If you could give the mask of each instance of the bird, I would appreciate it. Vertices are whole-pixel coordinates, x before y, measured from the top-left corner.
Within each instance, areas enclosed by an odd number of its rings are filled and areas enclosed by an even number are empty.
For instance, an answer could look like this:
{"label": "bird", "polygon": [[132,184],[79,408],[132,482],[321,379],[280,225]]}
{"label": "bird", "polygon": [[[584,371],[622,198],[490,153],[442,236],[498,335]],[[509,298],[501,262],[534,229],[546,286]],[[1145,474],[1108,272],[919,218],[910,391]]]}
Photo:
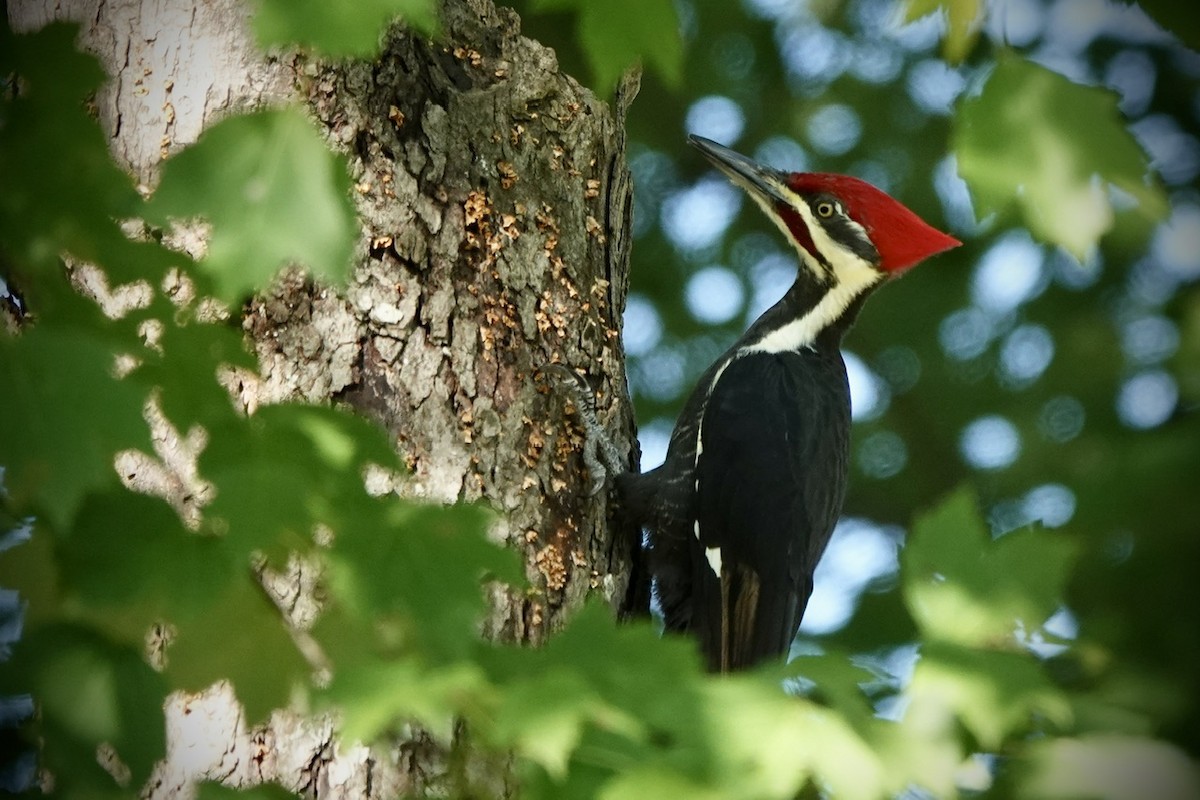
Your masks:
{"label": "bird", "polygon": [[688,140],[706,159],[753,200],[793,246],[799,259],[796,278],[781,299],[767,310],[700,376],[673,429],[663,464],[647,472],[622,471],[611,444],[591,442],[604,433],[587,401],[575,403],[585,411],[590,471],[612,474],[623,514],[647,533],[649,565],[666,632],[695,636],[710,672],[731,672],[786,658],[812,592],[814,573],[840,515],[847,486],[851,411],[848,378],[840,346],[867,298],[877,287],[930,257],[960,245],[959,240],[932,227],[898,201],[862,179],[840,174],[781,171],[757,162],[707,138],[691,135]]}

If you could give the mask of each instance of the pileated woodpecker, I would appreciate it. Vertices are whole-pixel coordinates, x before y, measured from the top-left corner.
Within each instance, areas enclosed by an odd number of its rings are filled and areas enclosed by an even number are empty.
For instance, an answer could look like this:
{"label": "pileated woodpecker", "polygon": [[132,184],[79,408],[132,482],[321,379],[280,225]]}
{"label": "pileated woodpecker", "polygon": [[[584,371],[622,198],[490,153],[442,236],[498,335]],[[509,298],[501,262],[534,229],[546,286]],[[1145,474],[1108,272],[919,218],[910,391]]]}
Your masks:
{"label": "pileated woodpecker", "polygon": [[[850,394],[840,344],[867,297],[883,281],[961,242],[931,227],[898,201],[860,179],[836,174],[780,172],[757,163],[711,140],[691,135],[690,142],[756,202],[794,245],[800,260],[796,281],[700,378],[673,430],[664,464],[647,473],[621,473],[615,478],[626,513],[650,531],[652,571],[667,630],[695,635],[712,671],[736,670],[787,654],[813,588],[813,574],[842,508],[849,458]],[[598,430],[589,408],[583,408],[586,428]],[[593,443],[588,452],[588,467],[599,472]],[[611,447],[605,446],[604,461],[616,471]]]}

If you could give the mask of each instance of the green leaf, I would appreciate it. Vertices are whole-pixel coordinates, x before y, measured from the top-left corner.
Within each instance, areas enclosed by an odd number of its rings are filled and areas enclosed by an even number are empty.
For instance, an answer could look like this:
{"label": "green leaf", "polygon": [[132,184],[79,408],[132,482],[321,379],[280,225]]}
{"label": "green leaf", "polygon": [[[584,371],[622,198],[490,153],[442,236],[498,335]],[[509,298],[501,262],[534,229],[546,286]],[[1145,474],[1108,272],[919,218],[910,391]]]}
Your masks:
{"label": "green leaf", "polygon": [[1200,798],[1200,771],[1192,757],[1176,745],[1146,738],[1115,735],[1095,735],[1081,738],[1062,738],[1043,740],[1032,745],[1020,786],[1019,796],[1031,800],[1050,800],[1054,798],[1094,797],[1109,800],[1141,800],[1145,798]]}
{"label": "green leaf", "polygon": [[[76,769],[88,765],[75,759],[84,752],[94,764],[96,747],[103,743],[111,744],[132,773],[132,785],[141,785],[155,762],[165,756],[165,724],[162,707],[167,690],[164,680],[145,663],[137,650],[110,642],[89,629],[77,625],[59,624],[30,629],[16,646],[12,663],[5,666],[4,693],[30,692],[38,704],[45,765],[70,783]],[[112,785],[112,779],[91,774],[82,777],[87,784]]]}
{"label": "green leaf", "polygon": [[214,594],[205,613],[181,620],[175,624],[175,634],[166,652],[168,663],[165,673],[173,688],[196,692],[220,680],[229,680],[245,710],[248,724],[253,725],[264,719],[271,710],[285,706],[291,697],[293,688],[306,683],[310,670],[291,638],[281,614],[247,568],[243,576]]}
{"label": "green leaf", "polygon": [[1117,108],[1117,95],[1106,89],[1079,85],[1056,73],[1024,59],[1007,54],[999,62],[979,95],[961,101],[952,139],[960,174],[969,186],[980,215],[997,212],[1015,202],[1028,229],[1044,242],[1060,245],[1082,260],[1113,225],[1113,209],[1107,188],[1114,187],[1136,199],[1142,214],[1156,221],[1166,216],[1167,204],[1162,188],[1151,179],[1146,155],[1125,125]]}
{"label": "green leaf", "polygon": [[[729,790],[744,791],[746,796],[794,797],[811,775],[815,754],[808,724],[827,713],[803,699],[786,697],[776,681],[766,681],[757,676],[739,676],[705,685],[703,710],[714,759],[711,769],[716,773],[717,783],[726,787],[721,797],[731,797]],[[831,743],[844,731],[827,730],[826,743]]]}
{"label": "green leaf", "polygon": [[485,610],[481,581],[486,577],[517,583],[522,579],[515,553],[490,542],[484,533],[492,515],[482,508],[466,505],[443,507],[397,500],[364,498],[353,516],[348,516],[336,533],[329,559],[329,589],[349,615],[360,620],[376,620],[391,632],[389,645],[407,653],[413,649],[432,659],[454,659],[466,655],[477,639],[476,630]]}
{"label": "green leaf", "polygon": [[[38,513],[60,530],[67,527],[85,493],[115,485],[114,453],[129,448],[150,449],[149,431],[141,416],[145,393],[134,383],[113,377],[115,353],[97,338],[87,333],[45,325],[32,328],[18,338],[0,340],[0,383],[5,389],[5,412],[0,415],[0,464],[6,465],[6,483],[12,505],[24,513]],[[80,402],[85,397],[87,413],[81,413]]]}
{"label": "green leaf", "polygon": [[260,551],[276,562],[294,550],[310,549],[314,524],[343,525],[340,514],[365,514],[356,504],[374,503],[364,491],[361,473],[368,462],[395,469],[399,461],[380,427],[340,410],[295,404],[282,404],[261,408],[250,418],[237,418],[211,431],[210,442],[200,459],[200,472],[215,485],[216,495],[206,512],[206,524],[228,536],[236,552]]}
{"label": "green leaf", "polygon": [[[58,565],[55,558],[53,538],[41,526],[34,526],[28,540],[10,546],[0,554],[0,586],[6,594],[15,592],[17,596],[7,598],[20,604],[12,611],[13,617],[5,621],[18,629],[33,629],[62,621],[62,607]],[[13,641],[2,641],[0,645],[0,659],[7,658]],[[21,685],[4,684],[10,693],[26,691]],[[6,668],[4,661],[0,660],[0,675]]]}
{"label": "green leaf", "polygon": [[429,36],[436,36],[438,32],[437,4],[432,0],[335,0],[331,2],[319,0],[259,0],[255,28],[259,41],[265,47],[302,45],[330,57],[357,57],[370,58],[378,53],[383,30],[395,17],[401,17],[408,25]]}
{"label": "green leaf", "polygon": [[321,278],[335,282],[344,280],[359,227],[349,194],[351,185],[343,162],[331,153],[308,121],[298,111],[280,110],[233,116],[211,127],[192,145],[164,163],[162,180],[149,206],[151,215],[163,224],[170,218],[204,217],[212,226],[208,252],[200,266],[211,273],[220,296],[232,302],[265,285],[283,264],[301,262]]}
{"label": "green leaf", "polygon": [[605,735],[589,728],[582,744],[580,757],[572,761],[569,769],[563,777],[559,778],[527,759],[518,760],[517,765],[523,800],[590,800],[596,797],[606,784],[611,781],[615,764],[636,762],[636,746],[611,734]]}
{"label": "green leaf", "polygon": [[595,77],[595,87],[599,93],[606,95],[612,92],[623,72],[632,65],[642,61],[670,86],[677,87],[681,84],[683,69],[683,44],[672,0],[609,0],[605,2],[580,1],[577,21],[578,37]]}
{"label": "green leaf", "polygon": [[[121,231],[116,220],[139,214],[142,204],[130,177],[111,160],[107,138],[87,111],[86,102],[106,79],[96,60],[75,50],[79,26],[55,22],[34,33],[8,37],[0,63],[0,75],[20,79],[20,90],[0,93],[0,175],[4,175],[4,189],[0,194],[0,241],[4,242],[6,259],[25,270],[46,273],[55,281],[61,280],[61,255],[65,251],[83,260],[102,264],[114,280],[160,276],[168,266],[185,262],[187,257],[170,253],[156,244],[131,242]],[[21,283],[34,307],[45,316],[48,307],[38,301],[39,284],[33,281]]]}
{"label": "green leaf", "polygon": [[[542,650],[548,663],[569,668],[581,676],[608,702],[634,715],[646,726],[676,727],[685,731],[696,718],[694,692],[698,691],[702,674],[693,641],[671,637],[663,638],[652,625],[632,623],[618,626],[603,603],[592,601],[578,612],[564,631],[552,639]],[[663,682],[669,682],[675,689],[670,692],[663,692]],[[604,653],[604,658],[597,658],[597,653]]]}
{"label": "green leaf", "polygon": [[816,684],[812,690],[804,693],[807,697],[833,708],[858,731],[865,731],[876,721],[876,715],[861,686],[876,679],[875,674],[855,664],[844,654],[827,652],[821,655],[798,657],[786,665],[785,672],[792,677],[801,677]]}
{"label": "green leaf", "polygon": [[162,351],[147,349],[143,355],[143,362],[132,374],[138,381],[158,387],[162,411],[177,429],[185,430],[198,422],[210,427],[221,421],[228,421],[234,417],[235,411],[229,391],[216,380],[216,372],[219,365],[238,366],[253,370],[257,369],[257,360],[248,352],[241,332],[229,326],[192,322],[185,325],[169,323],[163,326],[158,344]]}
{"label": "green leaf", "polygon": [[943,55],[950,64],[960,63],[970,52],[976,43],[983,20],[985,7],[982,0],[907,0],[903,18],[906,23],[912,22],[931,13],[942,11],[946,17],[948,27],[943,45]]}
{"label": "green leaf", "polygon": [[787,671],[809,673],[818,679],[814,695],[834,700],[832,709],[803,698],[785,695],[769,673],[740,675],[706,683],[704,704],[714,771],[727,799],[751,796],[791,798],[809,781],[828,790],[830,795],[841,798],[875,798],[883,795],[896,782],[896,776],[886,774],[876,742],[891,724],[865,713],[853,682],[862,673],[842,658],[816,658],[797,669],[794,662]]}
{"label": "green leaf", "polygon": [[96,57],[79,51],[75,45],[79,35],[79,24],[66,22],[53,22],[32,33],[14,35],[9,31],[6,19],[1,33],[6,46],[0,53],[0,68],[6,76],[10,73],[18,73],[24,84],[20,95],[46,98],[56,103],[77,104],[87,100],[105,82],[106,76]]}
{"label": "green leaf", "polygon": [[160,499],[120,490],[90,496],[82,506],[71,535],[58,548],[64,589],[75,592],[87,607],[102,607],[105,620],[129,625],[131,632],[139,638],[153,622],[187,619],[206,610],[213,598],[219,596],[237,574],[234,562],[222,539],[186,531],[176,512]]}
{"label": "green leaf", "polygon": [[859,598],[857,606],[849,622],[842,628],[816,638],[822,647],[832,645],[849,652],[857,652],[875,650],[885,646],[894,646],[916,640],[918,633],[897,585],[885,590],[874,590],[868,587]]}
{"label": "green leaf", "polygon": [[534,0],[529,4],[533,11],[561,12],[574,10],[576,14],[576,36],[593,75],[592,86],[598,94],[607,95],[613,91],[622,74],[630,67],[643,62],[671,87],[680,87],[683,75],[683,43],[673,3],[669,0],[608,0],[604,2],[591,2],[587,0]]}
{"label": "green leaf", "polygon": [[606,784],[596,796],[599,800],[641,800],[645,798],[689,798],[689,800],[721,800],[730,796],[726,793],[697,782],[676,772],[657,765],[652,765],[622,772]]}
{"label": "green leaf", "polygon": [[478,666],[465,662],[425,669],[414,660],[389,660],[372,658],[366,661],[350,664],[338,661],[334,682],[321,696],[338,713],[341,720],[340,734],[346,742],[373,742],[394,725],[407,722],[416,722],[440,741],[448,744],[451,740],[456,716],[470,706],[468,699],[482,692],[486,686],[486,681]]}
{"label": "green leaf", "polygon": [[1049,682],[1041,662],[1031,654],[976,650],[947,643],[935,643],[924,646],[907,693],[911,699],[906,714],[910,724],[922,726],[928,732],[938,718],[948,727],[954,718],[960,719],[984,750],[996,750],[1012,733],[1031,729],[1035,720],[1047,719],[1056,727],[1064,727],[1071,722],[1071,707],[1066,697]]}
{"label": "green leaf", "polygon": [[672,768],[698,777],[707,773],[708,734],[703,722],[699,660],[693,642],[672,638],[662,639],[650,624],[617,625],[605,605],[591,602],[573,618],[565,630],[536,652],[499,647],[480,656],[503,693],[490,715],[493,745],[514,748],[546,769],[552,778],[578,779],[581,765],[607,773],[634,760],[670,758]]}
{"label": "green leaf", "polygon": [[543,665],[536,680],[520,680],[506,687],[494,712],[495,722],[488,733],[502,746],[510,747],[545,770],[555,781],[567,779],[571,760],[584,737],[585,729],[589,722],[598,724],[607,731],[622,734],[631,739],[642,739],[642,729],[635,718],[611,707],[585,678],[569,668],[556,668],[552,665]]}
{"label": "green leaf", "polygon": [[1059,605],[1075,551],[1073,543],[1061,535],[1033,529],[1017,530],[993,542],[970,491],[959,490],[936,508],[917,519],[902,554],[902,575],[906,602],[925,639],[941,639],[969,646],[1011,646],[1018,625],[1028,632],[1038,630]]}
{"label": "green leaf", "polygon": [[577,8],[581,6],[581,0],[529,0],[529,8],[535,12],[552,11],[568,11]]}

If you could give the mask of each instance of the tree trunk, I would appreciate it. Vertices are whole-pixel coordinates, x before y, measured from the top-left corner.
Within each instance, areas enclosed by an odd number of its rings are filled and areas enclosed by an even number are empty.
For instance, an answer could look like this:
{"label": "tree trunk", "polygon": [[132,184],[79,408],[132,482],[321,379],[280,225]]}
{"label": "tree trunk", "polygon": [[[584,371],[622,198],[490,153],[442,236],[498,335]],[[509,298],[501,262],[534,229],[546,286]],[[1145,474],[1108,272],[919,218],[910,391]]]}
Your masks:
{"label": "tree trunk", "polygon": [[[618,615],[644,613],[649,591],[638,565],[638,532],[609,525],[606,496],[587,497],[579,428],[565,414],[565,404],[536,373],[543,364],[562,363],[586,373],[596,391],[599,415],[624,453],[635,446],[619,334],[629,256],[631,197],[622,119],[637,86],[633,77],[622,84],[612,109],[559,71],[553,51],[520,36],[518,16],[485,0],[448,0],[443,11],[444,40],[433,43],[398,27],[388,34],[378,62],[322,64],[295,53],[266,58],[251,44],[247,6],[233,0],[64,0],[51,9],[37,0],[8,3],[13,28],[24,31],[58,18],[80,22],[83,45],[99,57],[113,78],[95,100],[114,153],[141,182],[153,187],[159,160],[194,140],[209,121],[242,109],[300,100],[350,163],[364,235],[348,287],[321,287],[293,269],[247,307],[243,322],[261,361],[261,374],[238,387],[246,408],[287,400],[346,404],[387,428],[412,474],[376,487],[441,502],[484,500],[502,513],[504,541],[524,555],[533,592],[494,591],[485,636],[538,644],[591,594],[600,593]],[[169,752],[147,793],[154,798],[191,796],[196,778],[221,778],[236,786],[272,781],[316,797],[380,797],[421,792],[436,782],[444,756],[418,733],[388,753],[338,745],[331,722],[280,710],[262,727],[247,731],[227,685],[196,695],[173,695],[168,702]],[[168,451],[195,439],[158,436]],[[194,460],[195,453],[159,453],[165,462]],[[291,577],[296,586],[312,582],[300,565]]]}

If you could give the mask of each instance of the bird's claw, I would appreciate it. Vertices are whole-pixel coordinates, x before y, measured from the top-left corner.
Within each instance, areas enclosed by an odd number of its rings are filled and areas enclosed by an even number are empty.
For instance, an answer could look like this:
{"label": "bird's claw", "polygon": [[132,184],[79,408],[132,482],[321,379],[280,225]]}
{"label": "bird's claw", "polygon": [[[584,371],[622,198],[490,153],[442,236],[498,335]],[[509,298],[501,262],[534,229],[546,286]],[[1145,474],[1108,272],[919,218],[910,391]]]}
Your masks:
{"label": "bird's claw", "polygon": [[619,451],[601,424],[597,415],[594,395],[583,377],[561,364],[547,364],[542,370],[560,377],[560,385],[565,387],[575,407],[585,438],[582,456],[592,481],[588,496],[594,496],[603,490],[610,475],[615,475],[625,471]]}

